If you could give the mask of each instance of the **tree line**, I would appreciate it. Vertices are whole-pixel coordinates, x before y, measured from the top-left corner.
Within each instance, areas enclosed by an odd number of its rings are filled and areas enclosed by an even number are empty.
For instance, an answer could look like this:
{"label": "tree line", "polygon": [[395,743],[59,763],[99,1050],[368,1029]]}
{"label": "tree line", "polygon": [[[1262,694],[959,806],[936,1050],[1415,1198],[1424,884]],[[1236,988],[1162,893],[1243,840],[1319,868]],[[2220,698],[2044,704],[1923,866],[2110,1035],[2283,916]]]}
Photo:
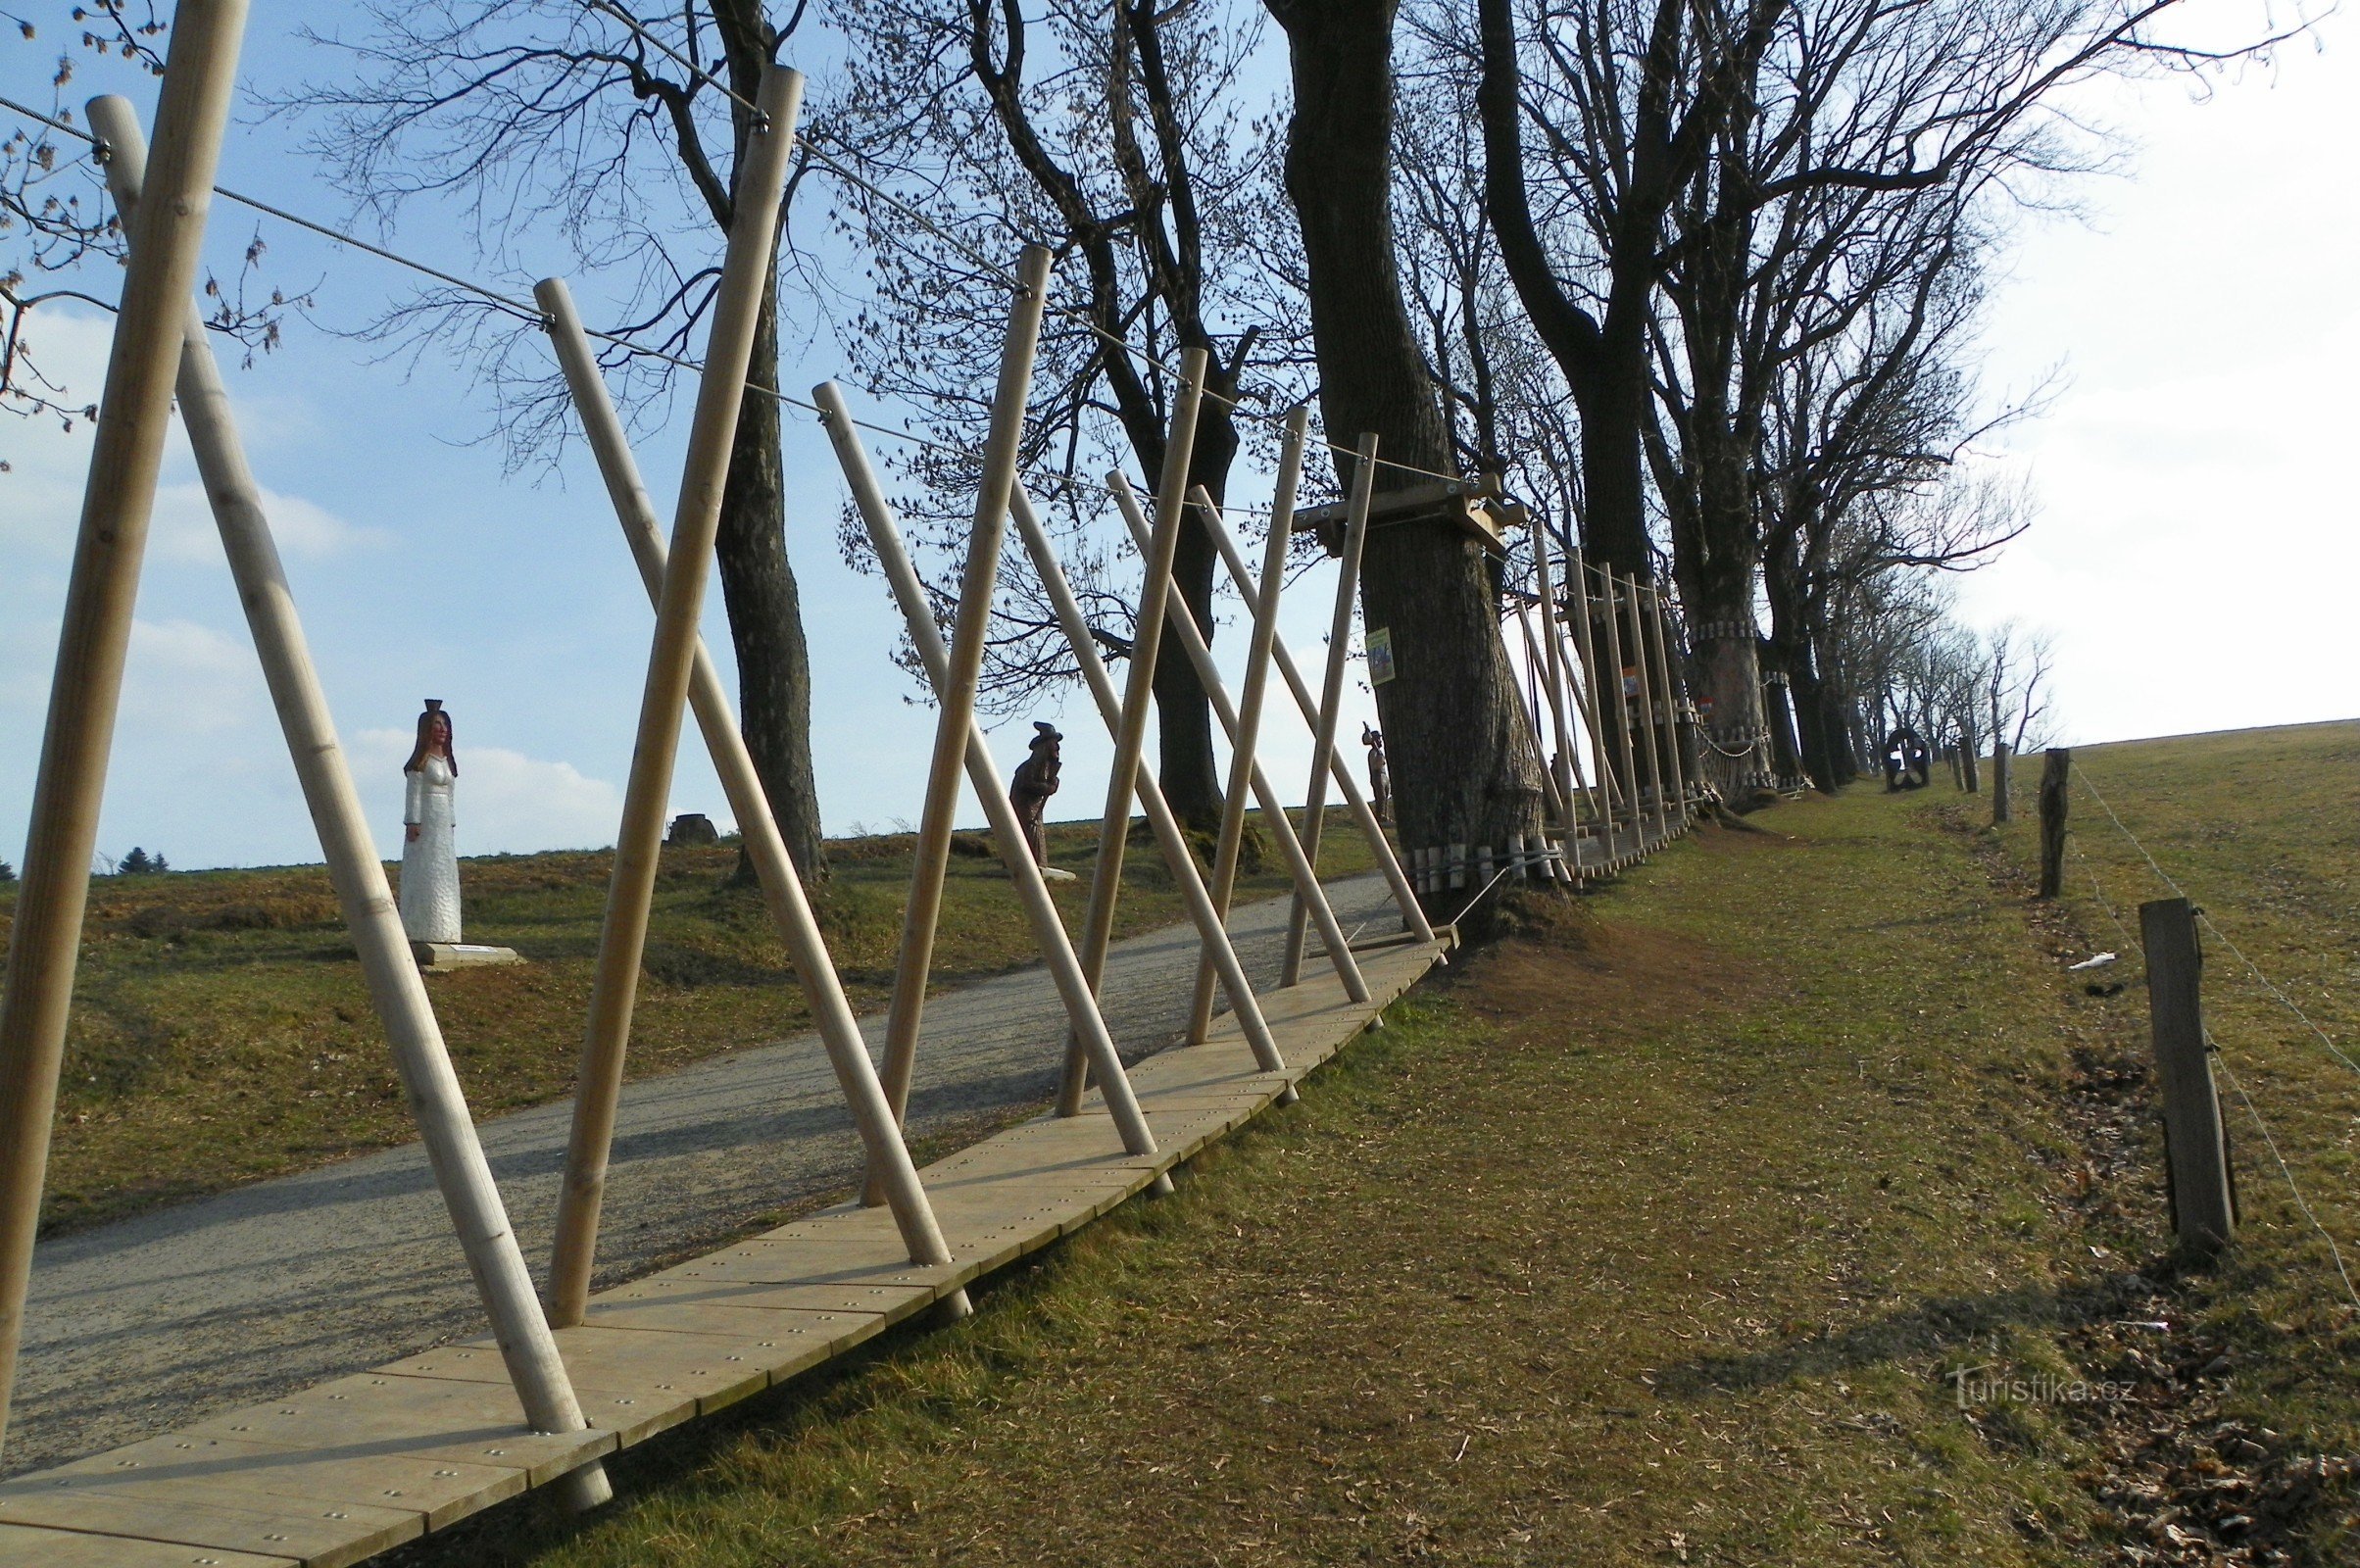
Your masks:
{"label": "tree line", "polygon": [[[556,0],[361,1],[309,13],[321,69],[272,100],[353,203],[392,224],[412,202],[457,204],[485,263],[562,243],[608,313],[607,370],[633,418],[660,418],[712,298],[758,78],[770,62],[805,62],[812,89],[751,379],[767,390],[799,354],[825,346],[931,439],[894,459],[902,509],[948,602],[1008,296],[1002,267],[1029,242],[1057,257],[1025,464],[1056,482],[1041,496],[1104,653],[1127,654],[1137,572],[1093,473],[1161,471],[1176,355],[1202,348],[1214,368],[1190,471],[1218,500],[1272,448],[1274,416],[1309,400],[1336,452],[1316,483],[1342,491],[1361,433],[1378,437],[1380,497],[1450,475],[1500,474],[1562,556],[1674,591],[1716,784],[1732,797],[1796,772],[1831,790],[1854,775],[1893,721],[1984,741],[2031,734],[2024,635],[1968,647],[1938,578],[1982,563],[2031,523],[2031,500],[1978,446],[2039,408],[2045,390],[1984,386],[1980,333],[2016,220],[2120,155],[2074,111],[2093,81],[2212,69],[2265,52],[2306,23],[2259,0],[850,0],[830,9],[717,0],[664,6]],[[1390,629],[1397,676],[1376,690],[1405,843],[1502,843],[1541,831],[1542,769],[1499,624],[1529,579],[1530,538],[1500,554],[1459,529],[1408,525],[1371,531],[1360,584],[1364,623]],[[728,480],[718,561],[749,744],[798,863],[825,874],[810,742],[810,666],[791,559],[777,400],[749,392]],[[18,349],[33,277],[120,250],[109,217],[37,127],[0,145],[9,409],[72,418],[74,401]],[[513,459],[543,460],[566,439],[571,414],[537,336],[464,290],[410,295],[359,328],[380,341],[443,346],[484,376]],[[1075,672],[1038,584],[1012,560],[991,645],[987,700],[1015,712]],[[1220,809],[1208,708],[1191,666],[1167,645],[1155,670],[1162,787],[1181,815],[1205,823]],[[153,60],[164,21],[118,0],[75,10],[59,72],[59,113],[76,48]],[[286,296],[216,280],[217,325],[268,349]],[[1176,565],[1182,592],[1209,629],[1218,574],[1208,539],[1192,530]],[[1764,691],[1792,693],[1795,756],[1780,760]]]}

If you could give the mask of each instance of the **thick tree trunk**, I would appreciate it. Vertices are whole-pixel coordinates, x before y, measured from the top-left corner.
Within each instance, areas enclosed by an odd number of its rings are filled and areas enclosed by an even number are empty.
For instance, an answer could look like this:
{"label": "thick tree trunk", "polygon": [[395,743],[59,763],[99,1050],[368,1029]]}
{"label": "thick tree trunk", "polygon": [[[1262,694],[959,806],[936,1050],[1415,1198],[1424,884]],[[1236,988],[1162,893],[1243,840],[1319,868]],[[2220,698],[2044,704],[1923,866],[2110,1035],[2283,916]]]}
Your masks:
{"label": "thick tree trunk", "polygon": [[[1437,471],[1454,471],[1452,453],[1435,387],[1402,305],[1390,206],[1393,5],[1383,0],[1269,0],[1271,12],[1288,33],[1295,94],[1285,179],[1303,230],[1324,424],[1330,440],[1347,446],[1364,431],[1378,434],[1380,456]],[[1483,549],[1466,532],[1445,525],[1399,525],[1371,531],[1365,550],[1360,598],[1365,625],[1391,633],[1397,674],[1375,690],[1394,780],[1396,817],[1406,848],[1505,846],[1513,836],[1535,837],[1542,827],[1540,763],[1500,638],[1494,569]],[[1417,476],[1382,467],[1374,480],[1380,493],[1423,482]]]}
{"label": "thick tree trunk", "polygon": [[[750,391],[744,398],[725,487],[716,545],[718,570],[739,672],[741,728],[787,848],[808,882],[827,873],[811,759],[810,706],[811,674],[798,587],[786,550],[779,403],[764,393]],[[763,299],[749,379],[764,387],[778,384],[775,287]],[[740,878],[751,875],[741,862]]]}
{"label": "thick tree trunk", "polygon": [[[1154,685],[1158,740],[1158,783],[1176,816],[1186,824],[1210,831],[1218,827],[1223,806],[1222,781],[1214,760],[1212,712],[1193,663],[1174,638],[1160,644]],[[1192,516],[1181,531],[1174,566],[1175,581],[1208,643],[1215,637],[1212,612],[1218,555],[1207,531]],[[1233,420],[1208,406],[1201,416],[1190,474],[1191,484],[1203,484],[1218,506],[1225,501],[1226,479],[1239,443]],[[1139,453],[1147,473],[1161,472],[1161,442],[1153,453]]]}

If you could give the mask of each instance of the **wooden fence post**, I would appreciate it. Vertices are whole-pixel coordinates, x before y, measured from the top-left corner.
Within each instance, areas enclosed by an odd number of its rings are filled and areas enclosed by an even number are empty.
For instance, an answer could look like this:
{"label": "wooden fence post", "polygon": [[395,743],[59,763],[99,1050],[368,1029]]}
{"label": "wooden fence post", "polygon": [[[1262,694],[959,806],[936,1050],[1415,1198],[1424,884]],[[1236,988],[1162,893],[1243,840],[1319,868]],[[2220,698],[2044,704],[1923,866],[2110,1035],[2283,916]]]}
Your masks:
{"label": "wooden fence post", "polygon": [[181,329],[195,281],[246,16],[245,0],[184,0],[175,15],[159,103],[152,194],[134,220],[69,581],[0,1006],[0,1439],[14,1382],[96,835],[141,568],[183,345]]}
{"label": "wooden fence post", "polygon": [[2173,1223],[2180,1246],[2198,1256],[2209,1256],[2234,1239],[2236,1215],[2218,1098],[2210,1064],[2200,1000],[2201,956],[2192,905],[2183,897],[2147,902],[2140,906],[2140,928],[2146,962],[2152,1037],[2162,1101]]}
{"label": "wooden fence post", "polygon": [[1992,785],[1992,819],[1994,826],[2011,821],[2010,784],[2011,757],[2006,743],[1994,740]]}
{"label": "wooden fence post", "polygon": [[2041,857],[2039,897],[2052,900],[2062,895],[2063,859],[2068,828],[2071,754],[2070,748],[2049,748],[2045,753],[2043,772],[2039,794]]}

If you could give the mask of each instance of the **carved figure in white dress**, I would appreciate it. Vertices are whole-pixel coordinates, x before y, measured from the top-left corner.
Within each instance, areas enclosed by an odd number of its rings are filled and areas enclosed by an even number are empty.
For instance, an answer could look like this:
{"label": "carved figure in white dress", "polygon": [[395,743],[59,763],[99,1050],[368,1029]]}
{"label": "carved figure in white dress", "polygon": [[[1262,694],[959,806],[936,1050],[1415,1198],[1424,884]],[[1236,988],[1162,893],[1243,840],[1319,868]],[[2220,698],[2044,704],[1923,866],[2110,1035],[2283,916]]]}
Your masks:
{"label": "carved figure in white dress", "polygon": [[418,721],[416,748],[405,767],[405,840],[398,903],[406,934],[414,943],[460,944],[461,940],[461,906],[455,837],[454,788],[457,771],[451,719],[439,700],[427,700]]}

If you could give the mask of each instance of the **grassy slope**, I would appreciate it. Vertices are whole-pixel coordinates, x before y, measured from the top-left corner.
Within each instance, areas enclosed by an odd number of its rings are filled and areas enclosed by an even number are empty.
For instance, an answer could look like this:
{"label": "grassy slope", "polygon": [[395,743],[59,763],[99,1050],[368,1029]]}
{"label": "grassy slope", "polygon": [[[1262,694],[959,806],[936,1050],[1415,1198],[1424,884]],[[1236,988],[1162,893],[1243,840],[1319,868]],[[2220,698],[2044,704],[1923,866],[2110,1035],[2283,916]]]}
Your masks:
{"label": "grassy slope", "polygon": [[[92,891],[44,1208],[47,1229],[79,1226],[410,1140],[409,1116],[321,866],[101,879]],[[464,872],[469,940],[513,946],[533,961],[526,966],[460,971],[431,982],[436,1007],[475,1113],[484,1117],[570,1093],[612,857],[604,852],[470,859]],[[808,1026],[811,1014],[755,889],[723,887],[736,851],[666,850],[636,1017],[630,1072],[643,1077],[730,1050],[773,1041]],[[882,1007],[890,990],[913,841],[908,834],[840,841],[814,906],[857,1008]],[[1033,962],[1036,955],[1013,894],[996,859],[954,857],[934,975],[945,988]],[[1183,919],[1181,900],[1152,847],[1127,853],[1118,937]],[[1081,878],[1056,887],[1069,930],[1081,927],[1095,857],[1095,825],[1052,825],[1051,855]],[[1334,812],[1321,867],[1333,876],[1367,868],[1367,844]],[[1282,892],[1289,884],[1275,858],[1241,882],[1241,900]],[[0,941],[4,941],[16,897],[0,888]]]}
{"label": "grassy slope", "polygon": [[[900,1336],[838,1371],[640,1450],[615,1466],[625,1501],[590,1522],[556,1520],[533,1498],[407,1554],[431,1565],[1332,1561],[1819,1563],[2346,1562],[2359,1540],[2350,1487],[2306,1456],[2360,1447],[2352,1315],[2240,1144],[2250,1227],[2237,1261],[2217,1279],[2167,1267],[2155,1142],[2139,1065],[2139,997],[2087,998],[2058,969],[2079,910],[2031,914],[2012,880],[2021,833],[1969,832],[1949,793],[1797,804],[1765,819],[1792,840],[1706,832],[1588,905],[1473,957],[1319,1075],[1303,1102],[1206,1154],[1174,1200],[1132,1205],[1001,1285],[955,1330]],[[2327,1158],[2348,1141],[2360,1084],[2314,1076],[2290,1054],[2252,1073],[2287,1105],[2281,1138]],[[2350,872],[2351,844],[2298,823],[2349,786],[2313,768],[2265,797],[2321,887]],[[1980,1366],[2119,1384],[2104,1404],[1960,1401],[1945,1373]],[[2239,870],[2223,860],[2216,909],[2247,896],[2272,852]],[[2139,793],[2140,775],[2097,757],[2117,794]],[[2187,768],[2155,761],[2156,791]]]}

